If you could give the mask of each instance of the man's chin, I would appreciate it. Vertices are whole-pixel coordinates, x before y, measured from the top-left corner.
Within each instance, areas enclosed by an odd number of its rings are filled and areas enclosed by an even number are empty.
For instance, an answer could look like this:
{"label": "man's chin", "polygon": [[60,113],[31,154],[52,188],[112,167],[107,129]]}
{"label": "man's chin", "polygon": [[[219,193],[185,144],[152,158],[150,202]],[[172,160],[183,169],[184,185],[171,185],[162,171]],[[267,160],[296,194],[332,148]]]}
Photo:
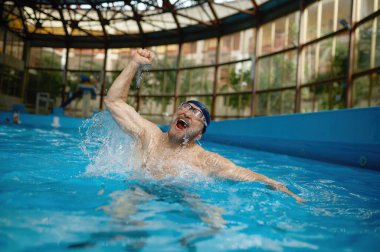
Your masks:
{"label": "man's chin", "polygon": [[179,132],[173,132],[171,129],[168,133],[169,140],[173,143],[177,144],[181,144],[183,142],[184,134],[179,134]]}

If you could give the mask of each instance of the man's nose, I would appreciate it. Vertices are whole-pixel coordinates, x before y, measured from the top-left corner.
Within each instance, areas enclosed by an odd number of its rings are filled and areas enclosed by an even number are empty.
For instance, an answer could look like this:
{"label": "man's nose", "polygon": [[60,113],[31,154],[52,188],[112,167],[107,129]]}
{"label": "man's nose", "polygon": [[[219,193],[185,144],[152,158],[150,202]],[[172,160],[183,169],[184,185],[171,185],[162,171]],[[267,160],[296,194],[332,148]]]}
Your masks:
{"label": "man's nose", "polygon": [[188,117],[192,116],[193,112],[192,113],[191,109],[187,109],[189,110],[185,111],[185,115]]}

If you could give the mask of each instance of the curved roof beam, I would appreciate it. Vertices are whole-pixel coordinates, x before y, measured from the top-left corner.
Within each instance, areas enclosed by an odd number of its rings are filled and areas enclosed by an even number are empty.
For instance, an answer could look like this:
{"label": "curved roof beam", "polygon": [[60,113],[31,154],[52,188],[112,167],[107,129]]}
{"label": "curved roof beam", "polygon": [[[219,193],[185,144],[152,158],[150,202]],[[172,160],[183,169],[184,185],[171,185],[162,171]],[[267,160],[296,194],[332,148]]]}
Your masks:
{"label": "curved roof beam", "polygon": [[133,16],[134,14],[134,19],[136,22],[138,26],[138,28],[140,32],[140,37],[142,40],[142,44],[145,44],[145,33],[144,33],[140,20],[141,22],[141,15],[137,12],[135,8],[130,2],[131,1],[128,1],[128,5],[132,8]]}
{"label": "curved roof beam", "polygon": [[212,3],[212,0],[207,0],[209,6],[214,17],[215,23],[217,24],[221,23],[220,22],[219,18],[216,12]]}
{"label": "curved roof beam", "polygon": [[165,4],[171,9],[171,13],[174,20],[176,24],[177,28],[177,32],[180,37],[180,41],[181,39],[182,41],[183,31],[180,25],[177,17],[176,14],[175,4],[178,3],[178,0],[174,3],[174,5],[169,2],[171,1],[167,0],[163,0],[163,4]]}
{"label": "curved roof beam", "polygon": [[28,28],[26,24],[26,20],[24,14],[23,15],[23,10],[19,3],[17,1],[16,5],[17,3],[17,8],[19,12],[20,18],[22,20],[24,32],[27,37],[29,33]]}
{"label": "curved roof beam", "polygon": [[92,9],[93,7],[96,11],[99,19],[98,21],[100,22],[104,36],[104,39],[107,40],[107,35],[108,35],[106,31],[105,26],[109,24],[109,21],[104,19],[99,9],[98,5],[97,5],[94,3],[92,3]]}
{"label": "curved roof beam", "polygon": [[66,40],[68,39],[69,35],[69,33],[67,29],[67,23],[65,19],[64,18],[62,10],[61,5],[59,5],[59,1],[57,0],[52,0],[50,1],[53,6],[58,10],[62,24],[62,25],[64,29]]}

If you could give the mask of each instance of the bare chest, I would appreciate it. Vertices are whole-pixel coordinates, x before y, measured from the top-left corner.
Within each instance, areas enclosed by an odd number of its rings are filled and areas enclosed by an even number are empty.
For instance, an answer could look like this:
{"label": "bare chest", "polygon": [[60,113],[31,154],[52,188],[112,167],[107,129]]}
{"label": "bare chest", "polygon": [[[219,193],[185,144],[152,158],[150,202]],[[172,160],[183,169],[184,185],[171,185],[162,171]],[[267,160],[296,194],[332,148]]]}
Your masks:
{"label": "bare chest", "polygon": [[197,166],[196,157],[196,150],[189,150],[185,148],[179,148],[174,150],[163,146],[159,144],[154,144],[146,151],[146,155],[144,160],[143,167],[145,169],[153,176],[159,178],[163,178],[169,176],[181,176],[185,173],[192,172],[192,171],[197,172],[201,171],[200,167]]}

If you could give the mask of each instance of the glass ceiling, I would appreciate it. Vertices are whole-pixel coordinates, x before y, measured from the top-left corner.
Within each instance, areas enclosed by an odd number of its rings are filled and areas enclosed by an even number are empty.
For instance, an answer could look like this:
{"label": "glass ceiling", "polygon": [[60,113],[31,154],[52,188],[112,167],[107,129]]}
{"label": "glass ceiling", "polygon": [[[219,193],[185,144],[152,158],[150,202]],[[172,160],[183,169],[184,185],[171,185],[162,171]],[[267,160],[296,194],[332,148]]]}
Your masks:
{"label": "glass ceiling", "polygon": [[161,32],[163,36],[186,37],[189,28],[197,29],[201,28],[216,29],[226,18],[236,15],[253,16],[258,8],[268,0],[138,0],[112,1],[108,0],[18,0],[13,1],[5,1],[1,4],[3,23],[10,29],[26,37],[43,39],[42,35],[52,38],[64,38],[66,42],[71,38],[90,37],[94,40],[109,40],[118,37],[143,40],[148,38],[151,33]]}

